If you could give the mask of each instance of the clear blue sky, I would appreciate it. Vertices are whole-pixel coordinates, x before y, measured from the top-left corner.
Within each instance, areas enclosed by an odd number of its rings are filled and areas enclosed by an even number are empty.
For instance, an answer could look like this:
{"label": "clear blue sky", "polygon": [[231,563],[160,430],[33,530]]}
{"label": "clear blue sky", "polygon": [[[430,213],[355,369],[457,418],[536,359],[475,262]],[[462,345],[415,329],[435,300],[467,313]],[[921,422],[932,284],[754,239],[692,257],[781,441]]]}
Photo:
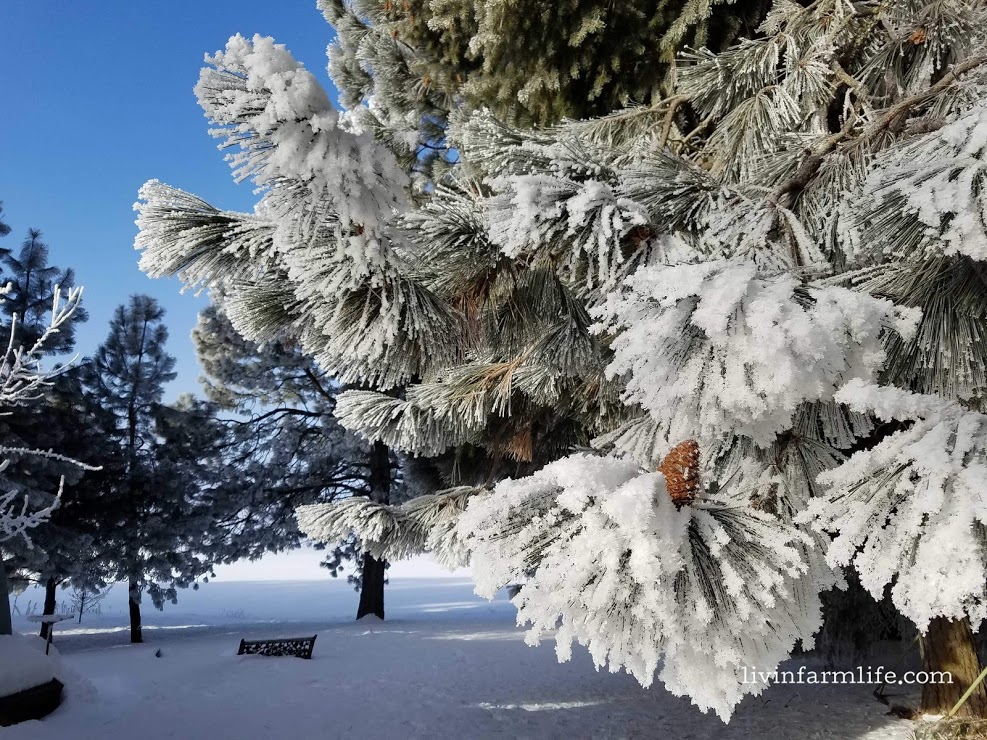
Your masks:
{"label": "clear blue sky", "polygon": [[180,294],[178,281],[151,280],[138,271],[133,206],[139,186],[152,177],[194,193],[220,207],[249,211],[255,201],[250,183],[235,186],[192,92],[205,53],[222,48],[231,34],[267,34],[286,46],[329,88],[325,51],[334,34],[311,0],[176,0],[160,3],[109,0],[87,3],[47,0],[3,0],[0,4],[0,195],[12,233],[1,242],[4,247],[17,249],[28,227],[41,228],[50,247],[52,264],[76,269],[91,319],[79,332],[78,352],[89,355],[105,337],[112,310],[134,292],[155,295],[167,309],[171,353],[177,357],[179,375],[168,395],[197,390],[199,373],[189,335],[205,299]]}

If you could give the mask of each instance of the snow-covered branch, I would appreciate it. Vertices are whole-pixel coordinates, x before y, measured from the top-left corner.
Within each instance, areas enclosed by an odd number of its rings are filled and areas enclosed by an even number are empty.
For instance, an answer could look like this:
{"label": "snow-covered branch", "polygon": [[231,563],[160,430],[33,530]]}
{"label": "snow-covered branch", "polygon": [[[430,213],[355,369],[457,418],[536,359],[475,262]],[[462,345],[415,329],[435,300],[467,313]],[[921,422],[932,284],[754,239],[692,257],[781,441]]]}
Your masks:
{"label": "snow-covered branch", "polygon": [[[23,495],[16,487],[4,492],[0,492],[0,543],[21,535],[25,540],[27,544],[31,548],[31,540],[26,531],[42,524],[48,520],[55,509],[59,506],[64,485],[64,477],[62,477],[54,500],[44,508],[32,510],[30,499],[27,495]],[[9,460],[4,460],[0,465],[0,473],[9,465]]]}
{"label": "snow-covered branch", "polygon": [[[83,288],[73,288],[63,295],[60,289],[55,287],[51,317],[48,325],[32,346],[26,348],[17,344],[17,337],[19,317],[15,314],[12,319],[6,350],[0,363],[0,410],[37,400],[40,396],[41,389],[49,384],[52,379],[68,369],[73,359],[46,370],[41,367],[41,358],[45,347],[53,336],[59,332],[62,326],[66,325],[81,302]],[[10,290],[8,285],[4,293]]]}
{"label": "snow-covered branch", "polygon": [[482,494],[484,490],[471,487],[459,487],[418,497],[402,505],[390,506],[376,503],[362,497],[356,497],[337,502],[299,506],[295,513],[299,528],[312,539],[334,545],[354,535],[361,540],[361,549],[380,559],[395,561],[426,552],[452,568],[468,563],[468,550],[455,529],[458,519],[469,501]]}
{"label": "snow-covered branch", "polygon": [[[17,344],[18,316],[13,317],[6,351],[0,364],[0,408],[3,414],[13,414],[17,407],[40,400],[44,389],[57,376],[67,370],[72,361],[64,362],[48,369],[42,368],[41,359],[48,341],[64,327],[81,303],[82,288],[71,289],[64,295],[55,287],[50,320],[38,339],[28,348]],[[28,497],[15,486],[0,494],[0,543],[20,535],[30,545],[29,530],[45,522],[60,503],[64,482],[62,477],[55,497],[47,506],[37,509]],[[11,458],[28,456],[48,458],[89,470],[93,468],[73,459],[50,451],[0,446],[0,453],[6,457],[0,464],[0,474],[11,464]]]}
{"label": "snow-covered branch", "polygon": [[842,288],[811,288],[792,275],[764,276],[752,260],[734,259],[644,268],[627,280],[624,291],[612,293],[598,312],[601,330],[615,331],[614,356],[607,372],[626,378],[625,400],[638,404],[650,413],[671,445],[689,437],[711,442],[726,434],[746,437],[763,446],[771,443],[778,434],[792,427],[797,410],[805,401],[829,401],[843,382],[855,377],[871,378],[883,362],[882,335],[887,329],[907,334],[914,329],[916,313],[899,310],[892,302]]}
{"label": "snow-covered branch", "polygon": [[795,528],[740,502],[702,498],[677,507],[661,473],[644,471],[632,462],[577,454],[552,463],[531,477],[501,482],[491,495],[472,499],[457,527],[469,547],[478,593],[489,598],[510,582],[525,582],[515,599],[519,624],[532,624],[527,641],[536,645],[543,634],[555,632],[556,651],[561,662],[570,658],[574,641],[587,647],[597,666],[628,670],[645,687],[656,675],[674,695],[688,695],[702,711],[712,709],[726,721],[743,695],[761,693],[765,684],[743,682],[744,666],[771,672],[800,639],[807,647],[820,623],[819,603],[805,555],[806,539]]}
{"label": "snow-covered branch", "polygon": [[854,565],[862,584],[878,599],[890,585],[893,603],[922,630],[936,617],[960,619],[968,616],[975,625],[987,617],[987,587],[984,580],[987,558],[987,417],[946,399],[855,381],[840,391],[837,398],[858,410],[867,410],[881,418],[911,422],[869,449],[858,452],[838,467],[818,476],[828,493],[812,501],[800,519],[820,531],[836,534],[826,556],[833,566]]}

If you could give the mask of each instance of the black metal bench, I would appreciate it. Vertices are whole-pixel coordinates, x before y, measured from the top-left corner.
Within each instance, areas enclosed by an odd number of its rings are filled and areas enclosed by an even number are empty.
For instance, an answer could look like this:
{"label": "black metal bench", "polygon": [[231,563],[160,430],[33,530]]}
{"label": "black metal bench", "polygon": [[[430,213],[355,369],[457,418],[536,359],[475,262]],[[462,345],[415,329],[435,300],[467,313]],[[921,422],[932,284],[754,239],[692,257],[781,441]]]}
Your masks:
{"label": "black metal bench", "polygon": [[247,640],[241,639],[237,655],[252,654],[257,654],[269,656],[292,656],[307,659],[311,659],[317,634],[310,637],[282,638],[259,640]]}

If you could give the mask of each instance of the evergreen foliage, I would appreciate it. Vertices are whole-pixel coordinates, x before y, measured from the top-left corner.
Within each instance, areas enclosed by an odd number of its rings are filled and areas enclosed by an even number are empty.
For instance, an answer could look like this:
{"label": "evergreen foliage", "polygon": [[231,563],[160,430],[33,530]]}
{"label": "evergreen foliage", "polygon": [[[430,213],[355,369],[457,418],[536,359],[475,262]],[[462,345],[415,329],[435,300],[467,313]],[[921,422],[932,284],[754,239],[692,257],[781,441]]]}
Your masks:
{"label": "evergreen foliage", "polygon": [[1,200],[0,203],[0,238],[7,235],[11,232],[11,227],[4,221],[3,214],[3,205]]}
{"label": "evergreen foliage", "polygon": [[[99,464],[91,454],[96,443],[83,410],[79,368],[64,359],[73,350],[75,326],[88,318],[81,306],[72,271],[49,265],[48,248],[37,229],[29,229],[19,251],[0,250],[5,293],[2,306],[3,330],[12,342],[7,355],[8,368],[14,359],[17,344],[37,375],[45,380],[26,389],[24,398],[33,401],[0,416],[0,435],[6,448],[18,450],[8,457],[4,474],[10,495],[46,514],[33,522],[31,537],[12,537],[3,545],[5,565],[14,583],[32,577],[52,587],[70,577],[76,568],[75,552],[90,541],[92,525],[77,505],[77,486],[87,467],[90,475]],[[58,455],[39,455],[38,451],[58,450]],[[0,233],[10,233],[6,224]]]}
{"label": "evergreen foliage", "polygon": [[[205,373],[202,379],[207,397],[217,408],[227,436],[221,454],[222,480],[215,510],[214,559],[229,562],[301,546],[303,536],[294,519],[295,507],[368,494],[367,458],[369,446],[341,427],[333,415],[338,388],[335,381],[287,339],[268,342],[263,347],[238,335],[219,303],[203,309],[192,335],[199,361]],[[335,577],[346,563],[358,557],[352,538],[342,537],[325,562]]]}
{"label": "evergreen foliage", "polygon": [[[421,549],[467,550],[486,593],[524,575],[530,582],[514,600],[536,636],[561,618],[564,640],[586,643],[597,662],[626,667],[646,685],[656,672],[669,688],[728,719],[739,699],[764,687],[739,683],[738,666],[771,672],[799,641],[807,647],[820,623],[819,593],[841,580],[830,566],[853,566],[876,599],[893,580],[892,603],[919,626],[981,623],[987,557],[982,545],[983,284],[987,53],[984,4],[955,0],[796,4],[780,0],[749,39],[684,53],[666,88],[646,105],[530,131],[501,111],[463,111],[445,133],[460,158],[433,186],[412,194],[395,140],[360,125],[363,110],[338,116],[299,65],[270,40],[234,38],[202,80],[233,72],[223,87],[200,83],[200,103],[241,149],[233,164],[265,193],[255,215],[229,214],[154,181],[141,190],[138,245],[146,271],[224,288],[234,326],[256,343],[290,335],[332,375],[369,386],[339,395],[336,412],[344,427],[410,454],[460,462],[450,483],[491,483],[396,507],[351,502],[302,509],[301,528],[328,539],[358,533],[377,555],[393,557]],[[910,425],[889,436],[877,427],[884,418]],[[934,564],[944,542],[955,556],[947,569]],[[682,444],[698,453],[681,463]]]}
{"label": "evergreen foliage", "polygon": [[[22,343],[32,345],[45,330],[56,288],[66,293],[74,288],[74,270],[62,270],[49,264],[49,248],[42,240],[41,230],[30,228],[18,254],[4,253],[2,258],[4,270],[3,274],[10,287],[2,307],[9,323],[16,314]],[[72,315],[72,320],[59,328],[58,332],[49,339],[50,344],[43,347],[46,354],[70,353],[74,345],[74,334],[76,325],[86,321],[88,317],[81,305]]]}
{"label": "evergreen foliage", "polygon": [[105,465],[98,497],[103,532],[95,544],[108,567],[110,579],[128,583],[131,617],[131,641],[141,642],[140,613],[141,595],[147,592],[156,608],[177,599],[177,588],[189,586],[210,570],[208,547],[213,518],[213,494],[221,469],[216,452],[222,441],[222,432],[207,404],[186,398],[169,408],[162,403],[164,384],[174,378],[174,359],[165,349],[168,333],[163,323],[164,311],[152,297],[136,295],[115,310],[107,338],[87,365],[87,387],[105,413],[100,419],[106,426],[99,431],[115,448],[115,456]]}
{"label": "evergreen foliage", "polygon": [[[721,49],[740,35],[750,34],[766,14],[768,3],[756,0],[744,2],[652,2],[644,0],[617,3],[594,0],[566,0],[562,2],[497,0],[428,2],[424,0],[321,0],[319,5],[330,24],[337,30],[337,39],[330,50],[330,70],[350,109],[368,99],[383,128],[394,131],[415,132],[419,120],[440,121],[456,108],[491,109],[501,120],[522,125],[550,126],[564,118],[583,118],[604,114],[632,103],[650,104],[660,100],[670,84],[675,52],[687,46]],[[436,140],[435,132],[421,123],[422,144]]]}
{"label": "evergreen foliage", "polygon": [[[86,465],[48,449],[28,448],[6,443],[0,449],[5,458],[0,464],[0,477],[5,488],[0,495],[0,634],[11,634],[8,582],[4,551],[14,542],[22,543],[28,550],[33,549],[30,531],[47,522],[58,506],[64,489],[65,477],[59,477],[55,494],[32,487],[30,479],[22,475],[8,474],[12,461],[39,461],[75,471],[87,469]],[[21,413],[24,406],[36,403],[43,398],[44,387],[67,369],[65,365],[43,368],[44,347],[71,318],[81,299],[81,290],[70,291],[64,299],[56,288],[53,298],[49,324],[30,346],[17,345],[16,315],[10,329],[8,346],[0,362],[0,407],[8,417]]]}

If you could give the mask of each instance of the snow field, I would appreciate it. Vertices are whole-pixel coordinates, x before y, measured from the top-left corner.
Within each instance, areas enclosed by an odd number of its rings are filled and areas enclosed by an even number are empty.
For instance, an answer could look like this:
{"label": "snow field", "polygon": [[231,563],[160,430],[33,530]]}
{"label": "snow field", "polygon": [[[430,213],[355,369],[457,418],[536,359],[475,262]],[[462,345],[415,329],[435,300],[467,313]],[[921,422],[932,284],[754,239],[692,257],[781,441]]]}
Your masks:
{"label": "snow field", "polygon": [[[66,703],[47,719],[0,730],[2,740],[103,740],[107,738],[245,740],[356,738],[726,738],[906,740],[911,724],[885,715],[886,709],[871,697],[871,686],[778,685],[741,703],[729,726],[658,686],[644,690],[630,675],[596,672],[586,651],[575,651],[570,663],[558,664],[551,638],[535,649],[524,645],[524,631],[514,625],[515,610],[502,591],[491,603],[474,596],[468,579],[394,579],[387,589],[387,622],[370,619],[353,622],[357,594],[341,582],[214,582],[181,595],[179,604],[160,612],[145,610],[145,644],[128,645],[124,588],[112,591],[101,614],[55,631],[64,666],[89,679],[69,686]],[[303,635],[319,634],[312,660],[235,655],[240,638]],[[15,615],[15,627],[25,633],[34,628],[22,615]],[[17,599],[21,609],[38,594],[26,592]]]}

